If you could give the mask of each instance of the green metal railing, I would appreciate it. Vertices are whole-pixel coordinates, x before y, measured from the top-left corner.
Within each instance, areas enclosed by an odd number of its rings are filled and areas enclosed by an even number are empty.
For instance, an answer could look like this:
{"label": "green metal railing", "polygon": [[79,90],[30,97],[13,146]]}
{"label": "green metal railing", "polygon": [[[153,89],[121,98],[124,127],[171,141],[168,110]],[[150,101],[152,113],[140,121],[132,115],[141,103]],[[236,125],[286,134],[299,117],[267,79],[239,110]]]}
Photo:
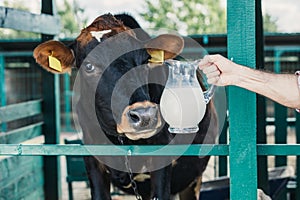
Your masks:
{"label": "green metal railing", "polygon": [[[124,145],[120,146],[112,145],[91,145],[69,144],[58,145],[32,144],[0,144],[0,155],[10,155],[27,156],[32,155],[55,156],[75,155],[86,156],[94,155],[103,156],[177,156],[204,156],[208,155],[213,156],[230,156],[229,149],[231,145],[210,145],[206,144],[178,145]],[[300,144],[256,144],[257,156],[263,156],[280,155],[284,156],[291,155],[300,155]],[[127,155],[129,151],[131,155]]]}

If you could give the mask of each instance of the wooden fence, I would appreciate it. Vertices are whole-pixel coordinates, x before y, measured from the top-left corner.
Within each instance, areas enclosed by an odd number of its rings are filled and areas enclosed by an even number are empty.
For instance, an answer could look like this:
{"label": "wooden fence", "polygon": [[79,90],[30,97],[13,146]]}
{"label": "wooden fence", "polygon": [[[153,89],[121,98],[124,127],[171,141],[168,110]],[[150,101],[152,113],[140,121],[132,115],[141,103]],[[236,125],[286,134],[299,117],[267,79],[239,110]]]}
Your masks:
{"label": "wooden fence", "polygon": [[[44,195],[43,156],[28,156],[24,157],[12,156],[0,156],[0,172],[1,176],[0,187],[0,198],[7,199],[43,199]],[[42,130],[43,122],[39,122],[16,129],[5,132],[1,132],[0,137],[0,144],[20,144],[25,141],[31,140],[30,143],[43,143]],[[0,107],[0,124],[2,124],[29,117],[35,116],[41,114],[41,100],[36,100],[17,104],[9,105],[4,107]]]}
{"label": "wooden fence", "polygon": [[[43,72],[42,77],[43,81],[48,84],[42,84],[42,100],[37,100],[10,105],[1,107],[0,116],[1,129],[5,132],[1,132],[1,145],[9,145],[9,143],[22,143],[26,142],[33,143],[43,134],[43,140],[38,143],[49,144],[55,144],[59,143],[60,124],[59,123],[59,81],[58,76]],[[0,163],[1,169],[0,196],[4,199],[47,199],[52,200],[61,198],[60,183],[60,166],[58,157],[54,156],[48,156],[44,157],[38,156],[23,157],[21,156],[6,156],[1,158]],[[49,0],[41,0],[41,14],[35,14],[11,8],[0,7],[1,28],[9,28],[17,30],[41,33],[41,42],[51,39],[60,32],[59,19],[55,12],[55,1]],[[43,114],[43,120],[30,125],[12,130],[6,131],[6,123],[38,115]],[[0,56],[0,61],[1,77],[5,67],[3,56]],[[1,93],[1,105],[6,105],[6,98],[8,94]],[[5,91],[5,82],[2,76],[1,79],[1,91]],[[1,147],[1,151],[6,148]]]}

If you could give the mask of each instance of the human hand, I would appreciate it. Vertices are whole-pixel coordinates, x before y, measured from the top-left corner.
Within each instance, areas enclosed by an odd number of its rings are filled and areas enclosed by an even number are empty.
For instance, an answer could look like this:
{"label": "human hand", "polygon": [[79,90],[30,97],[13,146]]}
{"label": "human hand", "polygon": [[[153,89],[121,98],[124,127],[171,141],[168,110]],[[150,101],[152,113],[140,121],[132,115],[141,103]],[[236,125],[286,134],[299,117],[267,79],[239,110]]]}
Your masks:
{"label": "human hand", "polygon": [[220,55],[216,54],[217,55],[207,55],[198,63],[199,67],[207,77],[207,81],[209,84],[213,84],[218,86],[222,86],[233,85],[240,79],[239,74],[241,70],[241,66],[235,63]]}

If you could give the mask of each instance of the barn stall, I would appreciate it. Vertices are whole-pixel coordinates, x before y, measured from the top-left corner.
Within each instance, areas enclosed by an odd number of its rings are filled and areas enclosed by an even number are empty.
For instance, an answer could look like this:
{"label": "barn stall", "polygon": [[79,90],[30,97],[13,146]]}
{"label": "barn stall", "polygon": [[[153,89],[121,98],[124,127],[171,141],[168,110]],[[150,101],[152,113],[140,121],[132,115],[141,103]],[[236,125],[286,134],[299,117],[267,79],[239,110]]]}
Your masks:
{"label": "barn stall", "polygon": [[[60,112],[61,99],[59,95],[60,82],[64,85],[65,91],[69,92],[69,77],[48,74],[38,68],[30,57],[35,46],[39,43],[50,39],[59,32],[55,25],[58,19],[53,12],[55,8],[52,1],[43,0],[42,5],[41,15],[35,15],[6,8],[0,8],[1,18],[6,20],[1,27],[26,30],[33,30],[42,34],[41,41],[30,43],[27,52],[19,52],[18,42],[3,44],[3,48],[12,47],[13,51],[1,51],[0,57],[1,105],[0,112],[1,134],[0,154],[2,155],[1,164],[0,196],[5,199],[61,199],[60,166],[60,156],[81,156],[94,154],[101,155],[126,155],[130,149],[132,156],[148,153],[150,147],[124,146],[120,147],[123,151],[112,151],[106,146],[60,145]],[[257,199],[257,188],[262,188],[267,193],[274,195],[273,199],[281,199],[285,198],[300,199],[297,176],[292,176],[284,179],[280,184],[284,184],[283,189],[271,193],[270,186],[275,185],[268,180],[267,163],[267,156],[276,155],[274,167],[287,166],[287,156],[293,155],[299,156],[300,148],[299,144],[292,144],[286,145],[288,127],[294,127],[299,142],[300,131],[299,115],[279,105],[275,104],[275,117],[267,117],[266,100],[248,91],[234,87],[228,87],[228,108],[230,115],[228,121],[229,127],[225,126],[221,138],[225,144],[213,145],[189,145],[184,155],[205,155],[220,156],[219,163],[219,175],[226,176],[228,171],[231,179],[225,179],[225,193],[230,191],[230,199],[240,199],[244,197],[251,199]],[[278,73],[284,71],[291,62],[299,68],[299,35],[269,36],[267,41],[271,43],[264,49],[264,39],[261,24],[261,9],[259,1],[253,1],[237,2],[228,0],[227,7],[228,19],[228,37],[221,37],[222,45],[219,49],[208,47],[221,38],[205,36],[194,37],[198,42],[207,47],[209,53],[221,53],[239,63],[249,66],[258,66],[272,69]],[[27,58],[33,75],[41,78],[29,84],[34,85],[31,89],[36,96],[22,99],[23,102],[14,102],[16,93],[6,92],[10,86],[7,76],[13,78],[15,74],[9,76],[7,64],[17,57]],[[266,125],[275,125],[275,144],[267,144]],[[181,149],[177,146],[169,146],[162,155],[181,155]],[[22,16],[26,22],[26,27],[16,23],[16,16]],[[65,113],[69,112],[68,95],[65,95]],[[206,184],[212,184],[215,188],[224,179],[218,179]],[[39,27],[35,24],[49,24],[50,29]],[[276,42],[284,40],[281,45],[271,46]],[[271,59],[267,63],[263,51]],[[228,127],[229,143],[226,139]],[[41,79],[48,84],[41,84]],[[227,161],[228,157],[229,171],[227,168]],[[14,122],[21,119],[22,122]],[[24,124],[24,128],[18,126]],[[295,165],[298,166],[298,158]],[[70,126],[68,121],[66,127]]]}

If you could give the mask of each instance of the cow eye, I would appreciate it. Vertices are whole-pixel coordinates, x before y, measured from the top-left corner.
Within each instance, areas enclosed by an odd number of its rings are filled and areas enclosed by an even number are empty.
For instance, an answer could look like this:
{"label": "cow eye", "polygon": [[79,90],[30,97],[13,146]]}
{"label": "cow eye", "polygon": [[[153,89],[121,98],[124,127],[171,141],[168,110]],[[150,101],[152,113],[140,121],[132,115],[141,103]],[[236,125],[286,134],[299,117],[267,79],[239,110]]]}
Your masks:
{"label": "cow eye", "polygon": [[90,73],[94,71],[95,69],[94,65],[93,65],[90,63],[89,63],[85,65],[85,71],[88,73]]}

